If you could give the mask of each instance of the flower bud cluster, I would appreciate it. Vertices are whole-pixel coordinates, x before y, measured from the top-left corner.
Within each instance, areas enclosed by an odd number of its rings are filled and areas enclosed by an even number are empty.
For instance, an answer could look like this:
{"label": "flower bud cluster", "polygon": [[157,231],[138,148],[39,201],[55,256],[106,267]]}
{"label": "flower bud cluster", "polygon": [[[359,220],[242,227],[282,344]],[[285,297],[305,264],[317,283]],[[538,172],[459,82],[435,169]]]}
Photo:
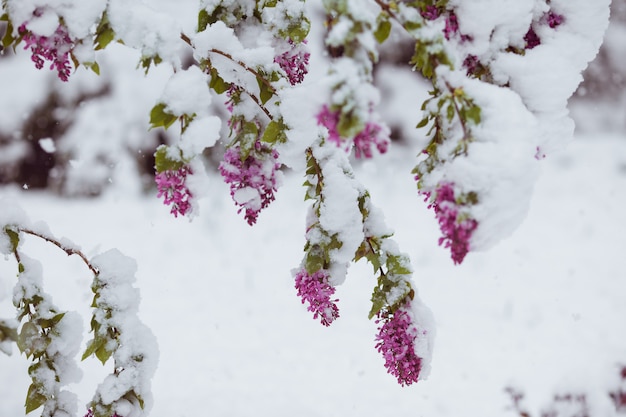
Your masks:
{"label": "flower bud cluster", "polygon": [[192,195],[186,185],[187,175],[191,173],[191,170],[187,165],[175,170],[168,170],[155,174],[155,180],[158,191],[157,198],[164,197],[164,205],[171,205],[171,212],[176,218],[179,214],[183,216],[191,211],[191,206],[190,202]]}
{"label": "flower bud cluster", "polygon": [[277,162],[278,156],[277,150],[266,148],[258,141],[254,144],[255,149],[242,159],[242,149],[239,145],[231,147],[226,151],[223,161],[220,163],[219,170],[225,182],[229,184],[231,197],[239,207],[238,213],[245,209],[245,218],[249,225],[254,225],[261,210],[267,207],[275,198],[275,193],[279,184],[280,168],[281,164]]}
{"label": "flower bud cluster", "polygon": [[410,315],[407,310],[409,304],[405,303],[394,312],[384,309],[377,314],[378,333],[376,337],[376,350],[382,354],[385,361],[385,366],[390,374],[396,377],[398,381],[401,385],[410,385],[418,381],[422,367],[422,359],[418,357],[415,351],[415,342],[419,333],[413,323]]}
{"label": "flower bud cluster", "polygon": [[[388,127],[369,120],[363,129],[353,137],[352,141],[354,145],[354,149],[356,158],[363,158],[369,159],[373,157],[373,153],[372,148],[375,147],[381,155],[386,153],[390,143]],[[347,141],[342,137],[338,129],[340,114],[339,110],[333,111],[325,104],[317,115],[317,124],[328,128],[328,140],[340,147]],[[346,145],[346,150],[350,149],[350,145]]]}
{"label": "flower bud cluster", "polygon": [[308,67],[310,54],[304,47],[306,41],[296,45],[293,41],[289,40],[290,49],[279,55],[274,58],[274,62],[280,66],[286,74],[289,82],[292,86],[301,83],[308,72]]}
{"label": "flower bud cluster", "polygon": [[[470,240],[473,233],[478,226],[478,222],[461,211],[461,204],[457,203],[454,190],[454,184],[450,183],[441,183],[435,191],[435,197],[429,207],[434,209],[443,236],[439,238],[439,245],[444,245],[445,248],[450,248],[452,260],[456,264],[461,264],[470,249]],[[430,197],[430,192],[424,193],[427,199]]]}
{"label": "flower bud cluster", "polygon": [[59,25],[55,31],[51,36],[42,36],[34,34],[26,28],[26,23],[24,23],[18,28],[18,32],[25,43],[24,49],[30,49],[32,54],[31,59],[35,64],[36,68],[41,69],[44,65],[44,60],[51,61],[50,70],[56,69],[58,77],[63,81],[68,81],[71,69],[69,54],[73,46],[73,42],[69,36],[67,29],[62,25]]}
{"label": "flower bud cluster", "polygon": [[304,267],[295,274],[295,286],[297,290],[297,295],[301,297],[303,303],[309,303],[307,310],[314,314],[314,319],[320,318],[321,323],[325,326],[329,326],[333,321],[339,317],[339,311],[337,305],[338,299],[331,299],[335,292],[335,288],[329,283],[329,276],[328,272],[324,270],[320,270],[312,274],[308,273]]}

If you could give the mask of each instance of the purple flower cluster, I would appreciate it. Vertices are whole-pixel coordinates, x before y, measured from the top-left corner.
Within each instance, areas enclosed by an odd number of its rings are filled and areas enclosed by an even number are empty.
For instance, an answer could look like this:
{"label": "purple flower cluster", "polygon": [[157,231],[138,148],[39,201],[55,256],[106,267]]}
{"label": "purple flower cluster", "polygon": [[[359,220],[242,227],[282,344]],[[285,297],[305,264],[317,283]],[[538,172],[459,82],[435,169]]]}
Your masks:
{"label": "purple flower cluster", "polygon": [[230,195],[239,207],[238,213],[245,209],[245,218],[249,225],[254,225],[261,210],[267,207],[275,198],[274,192],[277,191],[277,173],[281,165],[277,161],[279,155],[277,151],[265,148],[257,141],[255,147],[256,152],[252,152],[242,161],[240,146],[231,147],[226,152],[223,160],[219,166],[219,170],[226,183],[230,185]]}
{"label": "purple flower cluster", "polygon": [[295,85],[301,83],[308,72],[308,67],[310,55],[303,46],[307,41],[303,41],[300,45],[296,45],[293,41],[289,40],[289,44],[291,45],[291,49],[274,58],[274,62],[278,64],[285,72],[291,85]]}
{"label": "purple flower cluster", "polygon": [[418,357],[415,351],[415,341],[418,335],[418,331],[413,324],[410,316],[406,309],[409,303],[406,303],[393,313],[386,309],[381,310],[377,315],[376,324],[379,325],[375,348],[382,354],[385,361],[385,366],[390,374],[396,377],[398,381],[402,386],[411,384],[418,381],[422,365],[422,359]]}
{"label": "purple flower cluster", "polygon": [[163,196],[165,205],[172,205],[171,212],[176,218],[179,214],[184,216],[191,211],[191,207],[190,200],[192,195],[186,185],[186,176],[192,172],[188,166],[184,166],[176,170],[170,170],[164,171],[155,175],[155,181],[157,185],[158,192],[157,197],[159,198]]}
{"label": "purple flower cluster", "polygon": [[[544,15],[545,20],[550,28],[554,29],[562,24],[565,20],[564,16],[551,11]],[[532,49],[542,43],[540,39],[534,30],[532,25],[524,37],[526,44],[526,49]]]}
{"label": "purple flower cluster", "polygon": [[[476,220],[464,216],[460,214],[458,205],[455,198],[453,184],[449,183],[442,183],[436,191],[436,197],[429,207],[433,207],[443,235],[439,240],[439,244],[451,249],[451,256],[454,263],[461,264],[470,249],[470,239],[478,224]],[[425,193],[426,197],[430,198],[430,193]]]}
{"label": "purple flower cluster", "polygon": [[25,43],[24,49],[30,48],[32,54],[31,59],[35,64],[36,68],[41,69],[44,65],[44,60],[51,61],[50,69],[56,69],[58,77],[63,81],[68,81],[71,69],[69,54],[73,46],[73,42],[70,38],[66,28],[60,24],[51,36],[47,37],[34,34],[26,29],[26,22],[18,28],[18,33],[22,36]]}
{"label": "purple flower cluster", "polygon": [[436,6],[432,5],[428,5],[425,10],[420,12],[421,15],[424,19],[429,20],[434,20],[438,18],[439,16],[439,11]]}
{"label": "purple flower cluster", "polygon": [[311,275],[303,267],[295,276],[295,287],[298,291],[297,295],[301,297],[303,305],[306,301],[309,305],[306,309],[314,314],[314,319],[320,318],[321,324],[328,326],[339,317],[339,311],[336,303],[339,299],[331,299],[335,292],[335,288],[329,284],[327,271],[320,270]]}
{"label": "purple flower cluster", "polygon": [[[390,141],[388,129],[374,122],[367,122],[363,130],[358,133],[353,139],[356,159],[363,157],[368,159],[373,157],[372,147],[375,146],[379,153],[384,154],[388,149]],[[340,116],[340,111],[331,111],[325,104],[317,116],[317,123],[327,128],[329,133],[328,140],[336,143],[338,147],[342,145],[342,140],[337,127]],[[349,150],[348,146],[345,150]]]}
{"label": "purple flower cluster", "polygon": [[[454,11],[450,11],[450,12],[446,18],[445,22],[445,26],[443,31],[446,39],[449,40],[457,33],[459,32],[459,28],[458,19]],[[465,34],[461,34],[460,37],[461,42],[472,40],[471,36]]]}

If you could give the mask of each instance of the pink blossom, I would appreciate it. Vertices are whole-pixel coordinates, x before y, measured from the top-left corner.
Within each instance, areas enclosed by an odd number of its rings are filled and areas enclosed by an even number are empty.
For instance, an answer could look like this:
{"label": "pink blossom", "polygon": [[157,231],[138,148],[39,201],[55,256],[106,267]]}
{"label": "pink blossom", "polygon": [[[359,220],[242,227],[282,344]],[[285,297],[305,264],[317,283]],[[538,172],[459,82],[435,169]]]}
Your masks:
{"label": "pink blossom", "polygon": [[[358,133],[353,139],[356,158],[372,158],[373,154],[372,149],[373,144],[381,154],[386,152],[389,146],[389,129],[374,122],[368,122],[363,130]],[[318,125],[322,125],[328,129],[328,140],[335,143],[341,147],[344,143],[340,135],[337,127],[340,117],[340,111],[331,111],[328,106],[324,105],[317,116]],[[350,149],[349,144],[346,144],[346,152]]]}
{"label": "pink blossom", "polygon": [[428,5],[425,10],[420,13],[423,18],[427,20],[434,20],[438,18],[439,16],[439,12],[436,6],[432,5]]}
{"label": "pink blossom", "polygon": [[279,155],[277,151],[268,149],[262,146],[260,142],[256,142],[254,150],[242,161],[240,145],[229,148],[226,152],[223,160],[220,164],[219,170],[226,183],[230,184],[230,195],[239,207],[238,213],[245,209],[245,218],[249,225],[255,224],[261,210],[267,207],[275,198],[274,193],[277,189],[277,172],[281,165],[277,160]]}
{"label": "pink blossom", "polygon": [[532,49],[540,44],[541,42],[538,36],[532,27],[528,29],[528,31],[524,37],[524,39],[526,43],[526,49]]}
{"label": "pink blossom", "polygon": [[385,366],[390,374],[396,377],[398,381],[402,386],[411,384],[418,381],[422,365],[422,360],[415,352],[415,342],[418,336],[418,331],[412,322],[411,317],[407,311],[409,307],[408,302],[400,306],[394,313],[387,309],[383,309],[378,313],[376,322],[379,326],[376,338],[376,350],[382,354],[385,361]]}
{"label": "pink blossom", "polygon": [[31,59],[35,64],[36,68],[40,69],[43,68],[44,60],[51,61],[50,69],[56,69],[58,77],[63,81],[68,81],[71,69],[69,54],[73,46],[73,42],[70,38],[66,28],[62,25],[59,25],[53,34],[48,37],[34,34],[26,29],[26,22],[18,28],[18,33],[22,36],[25,43],[24,49],[30,48],[32,54]]}
{"label": "pink blossom", "polygon": [[468,55],[465,59],[463,63],[463,65],[467,70],[467,75],[471,75],[476,73],[477,69],[479,68],[480,62],[477,56],[473,55]]}
{"label": "pink blossom", "polygon": [[387,129],[373,122],[368,122],[363,130],[356,135],[354,139],[355,153],[356,158],[360,158],[362,155],[368,159],[373,157],[372,150],[372,145],[375,145],[380,154],[384,154],[387,150],[390,142]]}
{"label": "pink blossom", "polygon": [[[478,225],[477,221],[460,213],[459,206],[456,201],[455,197],[453,184],[449,183],[442,183],[436,191],[435,201],[428,207],[433,207],[443,235],[439,240],[439,245],[443,244],[445,248],[450,248],[452,260],[456,264],[461,264],[470,249],[470,240],[473,233]],[[424,193],[427,199],[430,197],[430,193]]]}
{"label": "pink blossom", "polygon": [[327,128],[329,133],[328,140],[335,143],[339,146],[341,146],[342,142],[337,126],[339,122],[340,116],[340,110],[331,111],[327,105],[323,105],[321,110],[317,116],[317,124]]}
{"label": "pink blossom", "polygon": [[190,200],[192,195],[186,185],[186,181],[187,175],[191,173],[191,169],[186,165],[176,170],[168,170],[155,174],[155,181],[157,185],[158,192],[157,197],[159,198],[163,196],[165,205],[172,205],[171,212],[176,218],[179,214],[184,215],[191,211],[191,207]]}
{"label": "pink blossom", "polygon": [[285,72],[291,85],[295,85],[300,83],[304,80],[304,76],[308,73],[308,67],[310,55],[303,46],[307,42],[305,41],[297,45],[289,39],[290,49],[274,58],[274,62],[278,64]]}
{"label": "pink blossom", "polygon": [[325,326],[329,326],[333,321],[339,317],[339,311],[336,303],[339,299],[331,299],[335,292],[335,288],[329,284],[329,277],[328,272],[324,270],[320,270],[311,275],[303,267],[295,276],[295,286],[298,291],[297,295],[302,298],[302,305],[306,302],[309,304],[307,310],[314,313],[314,319],[320,318],[321,323]]}
{"label": "pink blossom", "polygon": [[547,21],[550,28],[555,28],[560,25],[564,22],[564,18],[563,16],[553,12],[554,11],[550,11],[547,16]]}
{"label": "pink blossom", "polygon": [[450,13],[446,18],[445,23],[444,34],[446,39],[449,40],[452,36],[458,32],[459,28],[457,18],[454,12],[450,12]]}

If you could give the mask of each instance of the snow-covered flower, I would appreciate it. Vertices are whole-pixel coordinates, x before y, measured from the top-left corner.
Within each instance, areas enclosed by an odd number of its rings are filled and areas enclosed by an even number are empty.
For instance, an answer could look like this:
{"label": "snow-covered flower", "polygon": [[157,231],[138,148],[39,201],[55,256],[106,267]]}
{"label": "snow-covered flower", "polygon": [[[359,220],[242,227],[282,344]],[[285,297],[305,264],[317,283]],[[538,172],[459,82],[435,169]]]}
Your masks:
{"label": "snow-covered flower", "polygon": [[24,49],[30,49],[32,54],[31,58],[37,69],[43,68],[44,60],[51,61],[50,69],[56,69],[58,77],[63,81],[68,81],[71,69],[69,54],[73,46],[73,42],[69,36],[67,29],[62,25],[59,25],[55,31],[51,36],[43,36],[34,34],[26,28],[26,22],[18,27],[18,32],[22,37],[25,44]]}
{"label": "snow-covered flower", "polygon": [[420,372],[422,368],[422,360],[415,352],[415,343],[419,334],[418,330],[414,325],[408,312],[409,302],[406,302],[394,312],[384,309],[378,312],[376,322],[379,326],[376,338],[376,349],[382,354],[385,361],[385,366],[390,374],[396,377],[398,381],[401,385],[409,385],[419,380]]}
{"label": "snow-covered flower", "polygon": [[[390,141],[389,136],[389,129],[385,126],[371,121],[366,123],[365,127],[353,137],[356,158],[373,158],[372,145],[374,145],[381,154],[385,153],[388,149]],[[331,111],[327,105],[324,105],[317,116],[318,125],[326,127],[328,131],[328,140],[335,143],[341,147],[344,143],[338,130],[338,125],[340,118],[340,111]],[[346,144],[346,152],[350,149],[349,144]]]}
{"label": "snow-covered flower", "polygon": [[296,45],[293,41],[289,40],[290,49],[279,55],[274,58],[274,62],[278,64],[285,72],[291,85],[295,85],[301,83],[308,72],[308,67],[310,54],[303,46],[307,43],[304,41],[300,44]]}
{"label": "snow-covered flower", "polygon": [[329,326],[333,321],[339,317],[339,311],[337,305],[338,299],[331,299],[335,292],[335,288],[328,281],[329,277],[328,272],[324,270],[320,270],[311,275],[303,268],[295,274],[295,286],[298,292],[297,295],[301,297],[303,305],[306,301],[309,305],[306,310],[313,312],[315,319],[320,318],[321,323],[325,326]]}
{"label": "snow-covered flower", "polygon": [[229,184],[231,197],[239,207],[238,213],[245,209],[245,218],[249,225],[255,224],[261,210],[267,207],[275,198],[274,194],[279,186],[280,168],[281,164],[277,162],[279,155],[276,150],[265,148],[260,142],[256,142],[254,151],[242,160],[242,151],[239,145],[229,148],[226,152],[223,160],[219,166],[219,170],[225,182]]}
{"label": "snow-covered flower", "polygon": [[[478,227],[478,222],[470,217],[466,212],[462,212],[461,205],[457,203],[454,191],[454,184],[450,183],[443,183],[436,189],[434,201],[430,205],[434,210],[443,236],[439,240],[439,245],[444,245],[445,248],[450,248],[452,260],[456,264],[461,264],[470,249],[470,239],[474,231]],[[430,197],[430,193],[424,193],[427,199]]]}
{"label": "snow-covered flower", "polygon": [[176,218],[179,214],[184,216],[191,211],[191,207],[190,200],[192,195],[186,185],[187,175],[191,173],[191,169],[187,165],[175,170],[168,170],[155,174],[155,180],[158,191],[157,198],[164,197],[164,205],[172,205],[171,212]]}

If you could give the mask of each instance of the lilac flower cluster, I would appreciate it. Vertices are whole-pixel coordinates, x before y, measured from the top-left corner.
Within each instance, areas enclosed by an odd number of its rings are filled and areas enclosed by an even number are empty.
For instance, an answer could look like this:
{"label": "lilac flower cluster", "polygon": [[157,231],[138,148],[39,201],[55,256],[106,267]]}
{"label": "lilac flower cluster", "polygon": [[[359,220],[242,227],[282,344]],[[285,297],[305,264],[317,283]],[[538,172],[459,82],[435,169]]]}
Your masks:
{"label": "lilac flower cluster", "polygon": [[[550,28],[554,29],[561,25],[565,20],[564,16],[556,13],[550,10],[544,17],[545,21]],[[537,46],[541,44],[541,40],[534,30],[532,26],[531,26],[528,31],[523,38],[526,43],[526,49],[532,49]]]}
{"label": "lilac flower cluster", "polygon": [[307,41],[303,41],[301,44],[297,45],[289,39],[289,43],[292,48],[274,58],[274,62],[278,64],[285,72],[291,85],[295,85],[301,83],[308,72],[308,67],[310,55],[303,46]]}
{"label": "lilac flower cluster", "polygon": [[239,207],[238,213],[245,209],[245,218],[249,225],[254,225],[261,210],[267,207],[275,198],[274,192],[278,190],[277,175],[280,165],[277,161],[279,155],[277,151],[263,147],[260,142],[256,142],[255,149],[242,161],[240,145],[229,148],[226,152],[223,160],[220,164],[219,170],[226,183],[230,185],[230,195]]}
{"label": "lilac flower cluster", "polygon": [[[458,19],[454,11],[450,11],[445,21],[445,26],[443,31],[446,39],[449,40],[457,33],[459,32],[459,28]],[[460,37],[461,42],[472,40],[471,36],[465,34],[461,34]]]}
{"label": "lilac flower cluster", "polygon": [[[461,215],[454,193],[454,188],[452,183],[443,183],[437,188],[435,199],[430,205],[434,210],[440,226],[443,236],[439,240],[439,244],[451,249],[451,256],[454,263],[461,264],[470,249],[470,239],[474,231],[478,227],[478,222],[471,218]],[[430,193],[424,193],[427,199],[430,197]]]}
{"label": "lilac flower cluster", "polygon": [[56,69],[58,77],[63,81],[68,81],[71,69],[69,54],[73,46],[73,42],[70,38],[66,28],[62,25],[59,25],[53,34],[49,37],[36,35],[26,29],[26,22],[18,28],[18,32],[25,43],[24,49],[30,49],[32,54],[31,58],[37,69],[43,68],[44,60],[51,61],[50,69]]}
{"label": "lilac flower cluster", "polygon": [[176,218],[179,214],[183,216],[191,211],[191,207],[190,200],[192,195],[186,185],[186,181],[187,175],[191,173],[191,169],[186,165],[176,170],[168,170],[155,174],[155,181],[157,185],[158,192],[157,197],[159,198],[163,196],[165,205],[172,205],[171,212]]}
{"label": "lilac flower cluster", "polygon": [[439,11],[437,7],[433,5],[428,5],[425,10],[421,11],[420,13],[423,18],[427,20],[434,20],[438,18],[439,16]]}
{"label": "lilac flower cluster", "polygon": [[[374,122],[367,122],[365,126],[353,139],[356,159],[363,157],[368,159],[373,157],[372,147],[375,146],[379,153],[383,154],[387,152],[390,142],[388,129]],[[341,146],[343,142],[337,128],[340,116],[340,111],[331,111],[325,104],[317,116],[317,122],[328,129],[329,134],[328,138],[330,142],[335,142],[337,146]],[[346,149],[349,150],[349,145]]]}
{"label": "lilac flower cluster", "polygon": [[338,299],[331,299],[335,292],[335,288],[329,284],[328,278],[329,278],[328,272],[324,270],[320,270],[311,275],[303,267],[295,276],[295,287],[298,291],[297,295],[301,297],[303,305],[306,301],[309,305],[306,309],[314,314],[314,319],[320,318],[321,324],[328,327],[333,321],[339,317],[339,311],[337,305]]}
{"label": "lilac flower cluster", "polygon": [[408,306],[408,301],[394,312],[384,309],[377,314],[376,324],[379,324],[378,333],[376,337],[376,350],[382,354],[385,361],[385,366],[390,374],[396,377],[398,381],[402,386],[409,385],[418,381],[422,365],[422,359],[418,357],[415,351],[415,341],[418,335],[418,331],[413,324],[410,315],[406,310]]}

